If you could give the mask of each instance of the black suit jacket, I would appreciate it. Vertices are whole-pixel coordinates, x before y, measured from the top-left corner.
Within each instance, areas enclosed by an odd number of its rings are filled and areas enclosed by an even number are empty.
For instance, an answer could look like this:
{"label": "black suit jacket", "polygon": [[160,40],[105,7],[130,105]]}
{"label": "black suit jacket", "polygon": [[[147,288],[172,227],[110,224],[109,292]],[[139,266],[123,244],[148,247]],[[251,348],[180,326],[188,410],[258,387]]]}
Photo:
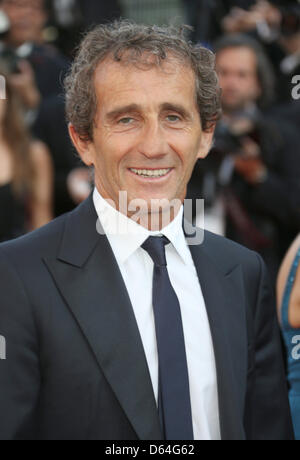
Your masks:
{"label": "black suit jacket", "polygon": [[[91,197],[71,213],[60,217],[45,227],[22,238],[0,246],[0,334],[6,338],[7,353],[6,360],[0,361],[0,439],[52,439],[158,440],[162,438],[153,390],[141,339],[127,291],[107,238],[96,233],[97,216]],[[216,359],[221,431],[223,440],[264,439],[291,439],[293,438],[275,309],[263,262],[258,255],[226,239],[206,232],[204,244],[190,247],[204,295],[210,323]]]}

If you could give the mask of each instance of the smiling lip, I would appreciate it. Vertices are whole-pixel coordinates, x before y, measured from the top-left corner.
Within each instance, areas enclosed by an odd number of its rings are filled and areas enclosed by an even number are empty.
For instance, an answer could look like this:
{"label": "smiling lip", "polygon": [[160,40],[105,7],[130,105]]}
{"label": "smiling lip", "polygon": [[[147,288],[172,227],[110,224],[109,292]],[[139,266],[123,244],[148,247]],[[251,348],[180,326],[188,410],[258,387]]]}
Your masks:
{"label": "smiling lip", "polygon": [[129,171],[137,177],[139,178],[151,180],[156,180],[164,178],[168,176],[173,169],[174,168],[129,168]]}

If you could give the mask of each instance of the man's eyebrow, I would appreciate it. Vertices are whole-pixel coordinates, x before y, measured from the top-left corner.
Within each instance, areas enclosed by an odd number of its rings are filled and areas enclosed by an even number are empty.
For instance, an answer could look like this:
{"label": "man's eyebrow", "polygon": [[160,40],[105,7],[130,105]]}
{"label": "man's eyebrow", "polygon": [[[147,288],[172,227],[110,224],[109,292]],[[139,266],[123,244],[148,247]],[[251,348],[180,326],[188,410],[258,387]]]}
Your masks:
{"label": "man's eyebrow", "polygon": [[128,104],[130,105],[117,107],[115,109],[105,115],[105,117],[109,120],[113,120],[118,116],[127,113],[133,112],[137,112],[141,110],[141,107],[137,104]]}

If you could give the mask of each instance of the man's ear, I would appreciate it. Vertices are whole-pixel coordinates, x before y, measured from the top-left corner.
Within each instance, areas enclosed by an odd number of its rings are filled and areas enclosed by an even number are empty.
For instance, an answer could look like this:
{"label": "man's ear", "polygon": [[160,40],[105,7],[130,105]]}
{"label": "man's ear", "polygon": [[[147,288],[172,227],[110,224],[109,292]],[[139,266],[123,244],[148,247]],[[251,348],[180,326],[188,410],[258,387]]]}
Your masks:
{"label": "man's ear", "polygon": [[70,123],[69,122],[68,128],[70,137],[74,146],[79,154],[83,162],[88,166],[90,166],[94,164],[93,158],[94,158],[92,146],[92,142],[87,140],[82,139],[78,133],[77,132],[74,126]]}
{"label": "man's ear", "polygon": [[197,157],[197,159],[202,159],[206,158],[210,151],[212,147],[213,143],[213,139],[216,125],[214,123],[213,125],[206,130],[207,131],[202,131],[200,145]]}

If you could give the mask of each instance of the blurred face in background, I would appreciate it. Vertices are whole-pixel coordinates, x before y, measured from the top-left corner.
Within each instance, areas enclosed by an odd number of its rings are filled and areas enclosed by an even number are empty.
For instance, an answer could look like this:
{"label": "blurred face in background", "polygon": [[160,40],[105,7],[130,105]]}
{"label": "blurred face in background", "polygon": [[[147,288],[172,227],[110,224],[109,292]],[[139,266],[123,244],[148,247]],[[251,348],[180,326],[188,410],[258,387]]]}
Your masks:
{"label": "blurred face in background", "polygon": [[40,41],[42,31],[47,19],[46,11],[44,5],[44,0],[1,0],[0,5],[1,9],[3,9],[9,18],[11,23],[11,29],[7,41],[14,46],[19,46],[26,42],[33,41]]}
{"label": "blurred face in background", "polygon": [[261,94],[261,90],[257,73],[257,59],[254,51],[246,47],[235,47],[233,48],[226,48],[218,52],[216,64],[222,90],[222,105],[225,112],[232,112],[245,109],[248,105],[257,101]]}

